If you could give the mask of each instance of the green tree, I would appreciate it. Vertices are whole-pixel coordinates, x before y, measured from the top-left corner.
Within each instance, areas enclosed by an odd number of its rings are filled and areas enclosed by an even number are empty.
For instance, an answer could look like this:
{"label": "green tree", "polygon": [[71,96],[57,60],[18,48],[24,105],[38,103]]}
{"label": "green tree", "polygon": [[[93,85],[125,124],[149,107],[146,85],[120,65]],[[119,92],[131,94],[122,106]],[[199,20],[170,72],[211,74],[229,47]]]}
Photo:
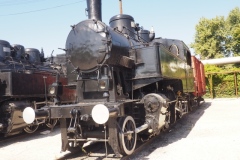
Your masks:
{"label": "green tree", "polygon": [[238,26],[237,25],[233,31],[233,33],[234,43],[235,41],[234,46],[234,51],[239,54],[240,52],[240,23]]}
{"label": "green tree", "polygon": [[195,52],[199,54],[200,54],[202,59],[207,59],[225,57],[223,56],[239,55],[240,53],[240,11],[238,7],[237,7],[231,11],[226,19],[222,16],[218,16],[215,18],[209,19],[205,18],[201,18],[199,22],[196,26],[196,30],[194,43],[191,44],[191,47],[194,48]]}
{"label": "green tree", "polygon": [[224,40],[226,34],[225,31],[225,24],[224,17],[218,17],[211,19],[201,18],[198,25],[196,25],[196,31],[195,38],[195,42],[191,44],[191,47],[195,49],[195,52],[200,54],[202,58],[209,59],[218,57],[222,57],[223,48],[222,47],[222,43]]}
{"label": "green tree", "polygon": [[232,53],[236,55],[240,54],[240,9],[237,7],[231,11],[230,12],[226,20],[226,28],[227,32],[226,39],[225,54],[227,54]]}

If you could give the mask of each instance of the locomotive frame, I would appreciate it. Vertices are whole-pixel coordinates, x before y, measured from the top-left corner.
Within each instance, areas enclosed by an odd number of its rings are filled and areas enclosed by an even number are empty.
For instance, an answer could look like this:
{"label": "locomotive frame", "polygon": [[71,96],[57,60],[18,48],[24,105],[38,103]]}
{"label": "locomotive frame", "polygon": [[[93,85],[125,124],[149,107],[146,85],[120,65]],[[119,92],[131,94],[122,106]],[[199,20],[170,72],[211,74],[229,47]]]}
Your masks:
{"label": "locomotive frame", "polygon": [[[202,85],[201,94],[198,89],[199,87],[196,76],[196,65],[192,68],[197,59],[191,60],[191,53],[187,46],[180,40],[156,38],[154,31],[142,30],[134,21],[133,16],[122,14],[115,16],[110,19],[110,27],[101,22],[101,0],[87,0],[89,19],[81,22],[73,26],[71,31],[68,36],[66,43],[66,54],[71,64],[74,68],[74,75],[68,78],[68,82],[73,82],[76,87],[77,99],[77,103],[66,105],[50,105],[38,110],[32,111],[26,111],[26,115],[31,115],[33,120],[40,117],[59,118],[60,122],[62,142],[62,151],[76,147],[82,147],[85,142],[89,141],[108,142],[116,155],[129,155],[133,153],[138,138],[148,138],[160,134],[160,132],[166,129],[184,114],[192,110],[192,106],[201,100],[206,88]],[[204,80],[204,70],[201,70],[202,80]]]}

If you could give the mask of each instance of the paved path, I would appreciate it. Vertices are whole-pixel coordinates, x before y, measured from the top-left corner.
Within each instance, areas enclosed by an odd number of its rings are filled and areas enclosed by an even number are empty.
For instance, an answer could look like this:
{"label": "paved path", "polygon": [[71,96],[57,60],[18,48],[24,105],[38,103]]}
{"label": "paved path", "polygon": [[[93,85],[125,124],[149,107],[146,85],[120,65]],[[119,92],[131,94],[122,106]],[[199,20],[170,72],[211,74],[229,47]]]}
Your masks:
{"label": "paved path", "polygon": [[[155,160],[194,160],[227,160],[225,159],[234,160],[240,160],[240,99],[215,99],[213,100],[208,100],[199,108],[179,121],[174,125],[169,133],[163,133],[150,145],[146,146],[143,151],[134,156],[132,159]],[[29,137],[15,139],[14,142],[9,141],[0,144],[0,159],[5,160],[54,160],[67,153],[60,153],[61,141],[59,129],[55,129],[52,133],[47,134],[41,133],[34,135],[29,135]]]}
{"label": "paved path", "polygon": [[157,141],[147,148],[137,156],[132,159],[171,160],[177,159],[181,160],[240,160],[240,99],[215,99],[213,100],[207,100],[201,107],[185,117],[176,124],[173,128],[170,133],[163,134]]}
{"label": "paved path", "polygon": [[26,138],[26,136],[22,138],[22,136],[18,138],[13,138],[15,139],[0,144],[0,159],[3,160],[54,160],[63,155],[68,153],[70,152],[60,153],[61,148],[61,144],[60,129],[56,128],[52,131],[54,132],[46,131],[38,133],[30,134]]}

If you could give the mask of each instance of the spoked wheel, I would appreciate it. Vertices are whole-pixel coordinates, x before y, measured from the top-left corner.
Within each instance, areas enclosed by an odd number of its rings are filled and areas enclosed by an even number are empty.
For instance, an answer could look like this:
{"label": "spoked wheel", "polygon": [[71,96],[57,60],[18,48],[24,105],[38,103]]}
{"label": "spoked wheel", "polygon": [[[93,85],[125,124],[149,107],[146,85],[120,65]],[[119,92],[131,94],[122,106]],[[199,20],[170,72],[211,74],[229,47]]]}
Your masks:
{"label": "spoked wheel", "polygon": [[52,119],[48,118],[48,120],[47,118],[45,123],[48,128],[53,128],[57,123],[58,119]]}
{"label": "spoked wheel", "polygon": [[180,100],[178,103],[177,101],[178,109],[181,110],[176,112],[177,118],[178,119],[182,118],[182,116],[186,113],[188,113],[189,107],[188,106],[188,102],[184,103],[186,102],[182,103]]}
{"label": "spoked wheel", "polygon": [[176,115],[177,117],[175,118],[180,119],[181,119],[183,115],[183,110],[182,103],[181,102],[177,102],[178,108],[180,111],[176,111]]}
{"label": "spoked wheel", "polygon": [[136,127],[134,119],[130,116],[128,116],[120,118],[119,123],[120,128],[121,126],[121,131],[119,131],[119,135],[118,133],[120,144],[120,153],[123,155],[131,155],[134,151],[136,146],[137,134],[135,131]]}
{"label": "spoked wheel", "polygon": [[37,124],[30,124],[24,128],[24,131],[27,133],[33,133],[38,129],[39,125]]}

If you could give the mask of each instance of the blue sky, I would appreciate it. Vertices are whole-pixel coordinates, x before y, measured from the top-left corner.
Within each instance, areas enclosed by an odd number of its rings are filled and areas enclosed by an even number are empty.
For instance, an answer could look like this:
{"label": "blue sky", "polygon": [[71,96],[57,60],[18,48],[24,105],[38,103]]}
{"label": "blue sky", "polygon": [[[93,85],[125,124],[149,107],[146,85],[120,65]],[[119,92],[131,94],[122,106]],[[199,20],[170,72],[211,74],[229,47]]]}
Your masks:
{"label": "blue sky", "polygon": [[[20,44],[28,48],[35,48],[39,49],[43,48],[45,52],[45,56],[49,56],[54,49],[54,55],[64,52],[57,48],[65,48],[66,39],[71,29],[70,26],[78,23],[83,20],[87,19],[85,14],[86,2],[85,0],[6,0],[0,0],[0,39],[9,41],[12,44]],[[195,28],[201,17],[209,18],[213,18],[217,16],[227,16],[230,11],[236,7],[240,7],[240,0],[177,0],[168,1],[158,0],[122,0],[123,4],[123,13],[128,14],[134,17],[135,21],[146,29],[150,29],[153,26],[157,37],[180,39],[184,41],[188,45],[194,41]],[[102,0],[102,19],[107,25],[112,16],[119,14],[119,0]]]}

